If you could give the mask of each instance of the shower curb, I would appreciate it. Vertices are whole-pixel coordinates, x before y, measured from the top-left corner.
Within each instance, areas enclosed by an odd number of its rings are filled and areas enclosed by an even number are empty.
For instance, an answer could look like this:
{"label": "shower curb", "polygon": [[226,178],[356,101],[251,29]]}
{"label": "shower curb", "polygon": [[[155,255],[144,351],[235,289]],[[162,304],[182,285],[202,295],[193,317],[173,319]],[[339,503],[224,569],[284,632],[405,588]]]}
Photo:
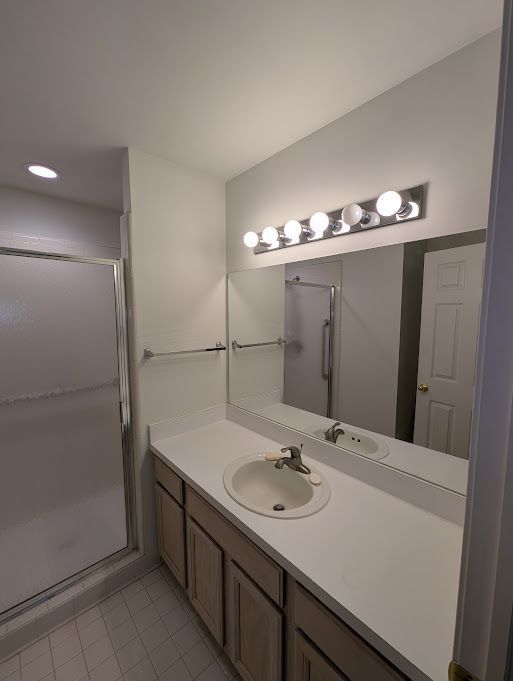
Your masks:
{"label": "shower curb", "polygon": [[103,600],[159,566],[161,562],[157,556],[145,556],[135,550],[118,561],[102,567],[60,593],[37,605],[20,615],[0,625],[0,664],[24,648]]}

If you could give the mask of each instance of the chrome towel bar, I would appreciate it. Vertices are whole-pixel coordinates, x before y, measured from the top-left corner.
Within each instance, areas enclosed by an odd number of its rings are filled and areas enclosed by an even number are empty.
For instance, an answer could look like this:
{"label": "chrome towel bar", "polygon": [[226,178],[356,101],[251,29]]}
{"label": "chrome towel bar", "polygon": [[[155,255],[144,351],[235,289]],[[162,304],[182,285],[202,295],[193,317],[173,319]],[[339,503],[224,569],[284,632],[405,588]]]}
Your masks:
{"label": "chrome towel bar", "polygon": [[238,349],[254,347],[267,346],[275,345],[282,346],[288,342],[280,337],[275,341],[265,342],[246,344],[241,344],[235,340],[232,341],[232,350]]}
{"label": "chrome towel bar", "polygon": [[147,348],[144,349],[144,358],[149,359],[166,356],[170,356],[206,352],[211,352],[222,351],[226,350],[226,346],[218,341],[215,347],[204,348],[188,350],[165,352],[153,352],[151,349]]}

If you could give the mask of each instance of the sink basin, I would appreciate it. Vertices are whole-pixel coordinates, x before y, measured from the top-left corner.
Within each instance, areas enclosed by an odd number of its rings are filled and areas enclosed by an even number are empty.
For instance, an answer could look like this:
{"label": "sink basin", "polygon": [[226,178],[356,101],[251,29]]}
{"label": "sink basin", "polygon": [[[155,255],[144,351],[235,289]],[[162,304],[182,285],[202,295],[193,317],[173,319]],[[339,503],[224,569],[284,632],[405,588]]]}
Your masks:
{"label": "sink basin", "polygon": [[[360,431],[346,426],[342,424],[345,433],[337,438],[337,446],[375,460],[380,460],[386,457],[389,453],[389,449],[386,443],[378,438],[371,437]],[[325,440],[325,432],[327,427],[312,430],[312,435],[320,439]]]}
{"label": "sink basin", "polygon": [[[306,461],[306,465],[322,480],[318,486],[310,483],[310,476],[293,470],[285,466],[280,470],[275,467],[275,462],[266,460],[264,454],[251,454],[235,460],[225,468],[223,481],[229,495],[242,506],[258,514],[279,518],[299,518],[311,515],[322,509],[328,502],[330,495],[330,487],[326,480]],[[282,507],[284,510],[275,510]]]}

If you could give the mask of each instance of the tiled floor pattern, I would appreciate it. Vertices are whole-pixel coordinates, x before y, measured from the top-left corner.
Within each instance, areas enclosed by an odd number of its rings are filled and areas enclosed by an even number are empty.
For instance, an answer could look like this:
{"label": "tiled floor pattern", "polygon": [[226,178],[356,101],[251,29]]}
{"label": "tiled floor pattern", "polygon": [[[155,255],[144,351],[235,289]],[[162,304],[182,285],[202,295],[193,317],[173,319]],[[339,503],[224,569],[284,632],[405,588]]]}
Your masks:
{"label": "tiled floor pattern", "polygon": [[228,681],[240,679],[230,662],[198,618],[185,593],[166,568],[162,567],[145,576],[59,628],[0,665],[0,681],[171,681]]}

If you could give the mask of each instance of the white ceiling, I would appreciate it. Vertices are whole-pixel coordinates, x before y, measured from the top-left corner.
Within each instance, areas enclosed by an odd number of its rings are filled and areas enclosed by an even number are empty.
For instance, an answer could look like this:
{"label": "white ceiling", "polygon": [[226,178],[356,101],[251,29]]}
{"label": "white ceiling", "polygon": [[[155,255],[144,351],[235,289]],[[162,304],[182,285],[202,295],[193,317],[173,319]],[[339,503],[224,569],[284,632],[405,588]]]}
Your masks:
{"label": "white ceiling", "polygon": [[[0,13],[0,183],[116,208],[121,208],[120,156],[122,147],[133,145],[145,151],[174,159],[227,179],[236,175],[394,85],[500,25],[503,0],[274,0],[1,0]],[[52,184],[27,177],[21,166],[30,159],[45,162],[62,170],[62,181]]]}

